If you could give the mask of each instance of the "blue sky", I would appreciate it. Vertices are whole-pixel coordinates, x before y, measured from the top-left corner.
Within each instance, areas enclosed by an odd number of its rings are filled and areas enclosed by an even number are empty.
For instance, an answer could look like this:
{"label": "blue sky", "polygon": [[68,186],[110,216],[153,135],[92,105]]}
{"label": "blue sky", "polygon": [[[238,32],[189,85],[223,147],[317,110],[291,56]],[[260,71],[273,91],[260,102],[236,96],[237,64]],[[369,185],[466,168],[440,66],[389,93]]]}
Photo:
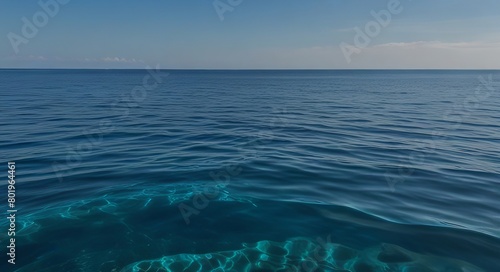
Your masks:
{"label": "blue sky", "polygon": [[[238,0],[197,0],[102,1],[92,0],[41,0],[42,3],[56,4],[59,10],[43,22],[43,13],[48,14],[37,1],[0,0],[0,68],[141,68],[158,64],[163,68],[245,69],[272,68],[294,69],[416,68],[500,69],[500,0],[382,0]],[[366,25],[372,23],[379,24],[361,47],[355,43],[355,35],[367,35]],[[27,37],[22,30],[27,19],[38,30],[33,37]],[[389,12],[391,20],[377,21],[372,13]],[[399,12],[393,14],[388,7],[397,4]],[[223,13],[214,7],[214,2],[220,7],[229,9]],[[37,13],[40,20],[37,28],[33,18]],[[356,26],[363,34],[355,32]]]}

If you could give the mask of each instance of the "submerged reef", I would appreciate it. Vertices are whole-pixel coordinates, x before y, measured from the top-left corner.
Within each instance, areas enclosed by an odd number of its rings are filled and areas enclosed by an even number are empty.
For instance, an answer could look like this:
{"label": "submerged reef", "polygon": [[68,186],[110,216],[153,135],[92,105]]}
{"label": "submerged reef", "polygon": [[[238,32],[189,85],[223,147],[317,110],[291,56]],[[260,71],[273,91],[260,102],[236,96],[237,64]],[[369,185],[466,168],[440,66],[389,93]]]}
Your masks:
{"label": "submerged reef", "polygon": [[237,250],[203,254],[182,254],[171,256],[166,256],[155,260],[141,261],[125,267],[121,272],[158,272],[162,271],[189,272],[211,271],[218,272],[242,272],[261,271],[292,272],[305,271],[309,272],[316,271],[387,272],[391,271],[398,272],[478,272],[482,270],[470,264],[457,260],[414,253],[395,245],[387,244],[361,250],[357,250],[338,244],[331,243],[321,244],[306,238],[293,238],[284,242],[262,241],[252,244],[245,245],[242,249]]}

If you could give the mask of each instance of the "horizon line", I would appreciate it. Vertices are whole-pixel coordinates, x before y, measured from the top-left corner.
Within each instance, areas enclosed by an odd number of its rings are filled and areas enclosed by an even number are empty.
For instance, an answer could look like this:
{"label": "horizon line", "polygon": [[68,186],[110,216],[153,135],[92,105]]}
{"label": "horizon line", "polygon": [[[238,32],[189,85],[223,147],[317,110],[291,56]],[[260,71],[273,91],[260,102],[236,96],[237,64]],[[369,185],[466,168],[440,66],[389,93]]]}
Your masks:
{"label": "horizon line", "polygon": [[[197,71],[350,71],[348,70],[357,71],[355,70],[364,71],[420,71],[418,70],[426,71],[430,70],[443,71],[500,71],[500,68],[161,68],[158,70]],[[0,70],[142,70],[155,69],[154,67],[146,68],[6,68],[0,67]]]}

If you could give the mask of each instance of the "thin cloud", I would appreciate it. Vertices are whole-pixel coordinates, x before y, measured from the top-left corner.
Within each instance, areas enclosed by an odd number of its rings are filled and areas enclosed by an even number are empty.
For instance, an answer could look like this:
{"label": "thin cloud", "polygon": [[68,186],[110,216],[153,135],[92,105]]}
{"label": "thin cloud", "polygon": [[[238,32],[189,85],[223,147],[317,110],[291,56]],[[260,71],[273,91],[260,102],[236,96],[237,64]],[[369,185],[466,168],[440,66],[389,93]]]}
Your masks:
{"label": "thin cloud", "polygon": [[4,58],[6,60],[12,60],[31,61],[46,61],[50,59],[50,58],[44,56],[36,55],[30,55],[24,56],[12,55]]}
{"label": "thin cloud", "polygon": [[429,41],[416,41],[414,42],[401,42],[380,44],[372,47],[383,47],[388,48],[386,47],[409,48],[436,48],[442,49],[465,48],[473,49],[488,48],[500,48],[500,43],[469,42],[451,42]]}
{"label": "thin cloud", "polygon": [[107,57],[100,59],[105,62],[125,63],[131,63],[144,62],[141,60],[137,60],[134,58],[129,59],[121,57]]}

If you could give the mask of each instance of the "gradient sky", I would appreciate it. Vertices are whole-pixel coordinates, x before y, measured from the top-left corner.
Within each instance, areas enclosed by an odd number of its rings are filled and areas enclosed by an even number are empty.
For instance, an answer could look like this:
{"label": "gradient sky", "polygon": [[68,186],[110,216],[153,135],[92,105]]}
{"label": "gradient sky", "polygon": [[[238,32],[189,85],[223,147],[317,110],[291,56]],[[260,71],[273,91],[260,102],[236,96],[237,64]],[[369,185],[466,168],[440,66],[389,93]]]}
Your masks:
{"label": "gradient sky", "polygon": [[[65,5],[61,5],[58,13],[48,19],[47,24],[40,26],[35,36],[18,45],[19,52],[16,53],[9,39],[9,35],[18,35],[22,38],[23,16],[33,23],[33,15],[43,10],[36,0],[0,0],[0,68],[142,68],[159,64],[161,68],[256,69],[288,68],[292,69],[309,68],[329,69],[358,68],[423,68],[500,69],[500,0],[400,0],[401,13],[393,14],[389,24],[370,40],[367,48],[358,48],[357,53],[351,55],[351,63],[347,61],[339,47],[342,42],[354,45],[355,27],[363,29],[368,22],[374,20],[371,11],[387,10],[388,3],[396,0],[244,0],[231,11],[224,13],[224,21],[220,19],[211,0],[152,0],[146,1],[106,0],[71,0]],[[224,4],[232,0],[219,0]]]}

